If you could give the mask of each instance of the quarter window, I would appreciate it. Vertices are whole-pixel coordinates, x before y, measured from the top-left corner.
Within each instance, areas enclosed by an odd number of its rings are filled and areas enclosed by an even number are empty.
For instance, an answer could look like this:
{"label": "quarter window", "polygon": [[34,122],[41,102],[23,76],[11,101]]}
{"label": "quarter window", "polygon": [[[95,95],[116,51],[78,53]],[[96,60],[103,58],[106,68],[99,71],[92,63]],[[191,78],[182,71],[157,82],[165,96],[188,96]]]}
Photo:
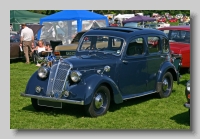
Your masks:
{"label": "quarter window", "polygon": [[169,51],[169,41],[165,38],[163,38],[162,41],[162,52],[164,53],[168,53]]}
{"label": "quarter window", "polygon": [[159,48],[160,45],[159,44],[160,40],[159,37],[155,37],[153,36],[151,37],[152,36],[148,37],[148,47],[149,53],[156,53],[160,51],[160,46]]}

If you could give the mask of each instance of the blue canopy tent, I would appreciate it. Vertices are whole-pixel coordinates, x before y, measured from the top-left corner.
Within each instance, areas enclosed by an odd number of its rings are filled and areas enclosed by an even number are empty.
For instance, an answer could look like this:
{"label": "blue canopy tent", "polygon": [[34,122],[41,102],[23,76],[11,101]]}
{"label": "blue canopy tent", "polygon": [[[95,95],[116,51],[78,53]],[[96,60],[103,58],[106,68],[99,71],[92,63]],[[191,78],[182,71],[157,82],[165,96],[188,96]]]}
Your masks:
{"label": "blue canopy tent", "polygon": [[[65,39],[71,35],[74,30],[77,30],[74,32],[79,32],[83,30],[86,30],[86,26],[87,28],[91,27],[90,25],[95,21],[100,27],[103,26],[107,26],[109,25],[108,20],[106,16],[102,15],[92,12],[85,10],[64,10],[51,15],[50,15],[40,19],[40,24],[45,26],[43,28],[46,26],[49,26],[49,27],[46,32],[49,32],[50,26],[55,26],[54,27],[54,29],[55,33],[53,34],[58,34],[58,33],[63,35],[64,34]],[[42,32],[41,30],[38,34],[39,38],[40,37],[42,36]],[[58,39],[57,37],[56,39]],[[62,33],[63,32],[65,33]],[[43,36],[44,38],[44,35]]]}

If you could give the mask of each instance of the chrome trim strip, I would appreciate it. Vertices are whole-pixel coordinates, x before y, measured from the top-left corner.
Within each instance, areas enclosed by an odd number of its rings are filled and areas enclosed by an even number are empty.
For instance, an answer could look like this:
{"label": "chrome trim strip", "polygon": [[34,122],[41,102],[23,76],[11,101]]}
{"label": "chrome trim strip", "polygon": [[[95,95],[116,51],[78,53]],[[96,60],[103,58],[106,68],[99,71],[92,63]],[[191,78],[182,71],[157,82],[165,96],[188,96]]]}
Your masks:
{"label": "chrome trim strip", "polygon": [[157,93],[156,91],[154,92],[150,92],[145,94],[133,96],[134,97],[125,98],[127,97],[123,98],[123,100],[127,100],[130,99],[144,96],[152,94]]}
{"label": "chrome trim strip", "polygon": [[51,101],[56,102],[60,102],[67,103],[71,104],[84,105],[84,101],[83,100],[81,101],[72,100],[64,99],[58,99],[49,97],[39,96],[33,95],[22,93],[21,92],[20,96],[25,97],[33,98],[43,100]]}
{"label": "chrome trim strip", "polygon": [[83,72],[90,71],[99,70],[103,70],[105,68],[101,68],[97,69],[89,69],[85,70],[84,69],[82,70],[78,70]]}
{"label": "chrome trim strip", "polygon": [[[67,71],[67,75],[66,75],[64,83],[62,88],[62,93],[64,91],[64,87],[66,86],[67,79],[72,68],[73,68],[72,64],[66,63],[69,64],[70,67]],[[63,94],[61,93],[60,95],[60,99],[61,98]],[[57,75],[56,76],[57,78]]]}
{"label": "chrome trim strip", "polygon": [[[48,80],[48,84],[47,85],[49,87],[49,85],[51,81],[50,76],[52,72],[53,67],[58,66],[58,63],[55,64],[54,65],[52,65],[51,69],[50,69],[50,73],[49,73],[49,80]],[[53,90],[53,85],[51,86],[51,90]],[[55,75],[54,75],[53,81],[55,79]],[[56,67],[56,71],[58,67]],[[47,94],[48,88],[46,92]],[[49,95],[51,95],[50,93]],[[52,92],[52,91],[51,92]]]}
{"label": "chrome trim strip", "polygon": [[[57,74],[60,63],[61,63],[59,59],[58,65],[57,63],[56,71],[54,76],[54,80],[51,88],[51,92],[53,93],[54,96],[53,86],[54,88],[55,81]],[[52,95],[52,94],[51,93],[51,95]]]}

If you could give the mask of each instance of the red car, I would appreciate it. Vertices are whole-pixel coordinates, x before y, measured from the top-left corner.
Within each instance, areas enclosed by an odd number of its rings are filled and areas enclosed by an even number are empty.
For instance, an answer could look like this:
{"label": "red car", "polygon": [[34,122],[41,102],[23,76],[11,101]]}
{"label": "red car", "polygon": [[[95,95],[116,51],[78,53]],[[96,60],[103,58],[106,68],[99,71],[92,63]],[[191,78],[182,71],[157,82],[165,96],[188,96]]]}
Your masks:
{"label": "red car", "polygon": [[190,26],[169,26],[171,27],[166,27],[160,28],[158,29],[164,31],[168,36],[170,43],[170,49],[172,50],[172,54],[181,54],[182,56],[182,60],[181,67],[184,68],[188,68],[190,71]]}
{"label": "red car", "polygon": [[158,18],[158,22],[166,22],[166,18],[162,17],[159,19]]}
{"label": "red car", "polygon": [[173,18],[169,19],[169,22],[177,22],[179,20],[176,18]]}

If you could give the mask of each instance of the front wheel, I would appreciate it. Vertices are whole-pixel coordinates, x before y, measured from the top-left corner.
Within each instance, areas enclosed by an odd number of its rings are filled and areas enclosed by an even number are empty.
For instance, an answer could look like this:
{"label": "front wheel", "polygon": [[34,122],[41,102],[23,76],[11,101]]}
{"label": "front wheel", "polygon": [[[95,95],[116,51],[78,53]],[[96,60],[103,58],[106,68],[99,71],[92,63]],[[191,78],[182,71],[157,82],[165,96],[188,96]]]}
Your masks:
{"label": "front wheel", "polygon": [[35,110],[38,111],[44,110],[46,108],[43,106],[39,106],[38,104],[38,100],[34,98],[31,98],[32,105]]}
{"label": "front wheel", "polygon": [[173,88],[173,78],[171,73],[170,72],[166,72],[163,77],[162,79],[161,92],[160,90],[159,94],[161,98],[165,98],[170,96]]}
{"label": "front wheel", "polygon": [[108,109],[109,109],[110,103],[110,93],[109,89],[105,86],[100,86],[96,91],[94,94],[93,98],[91,103],[85,106],[85,110],[88,115],[92,117],[96,117],[106,114]]}

